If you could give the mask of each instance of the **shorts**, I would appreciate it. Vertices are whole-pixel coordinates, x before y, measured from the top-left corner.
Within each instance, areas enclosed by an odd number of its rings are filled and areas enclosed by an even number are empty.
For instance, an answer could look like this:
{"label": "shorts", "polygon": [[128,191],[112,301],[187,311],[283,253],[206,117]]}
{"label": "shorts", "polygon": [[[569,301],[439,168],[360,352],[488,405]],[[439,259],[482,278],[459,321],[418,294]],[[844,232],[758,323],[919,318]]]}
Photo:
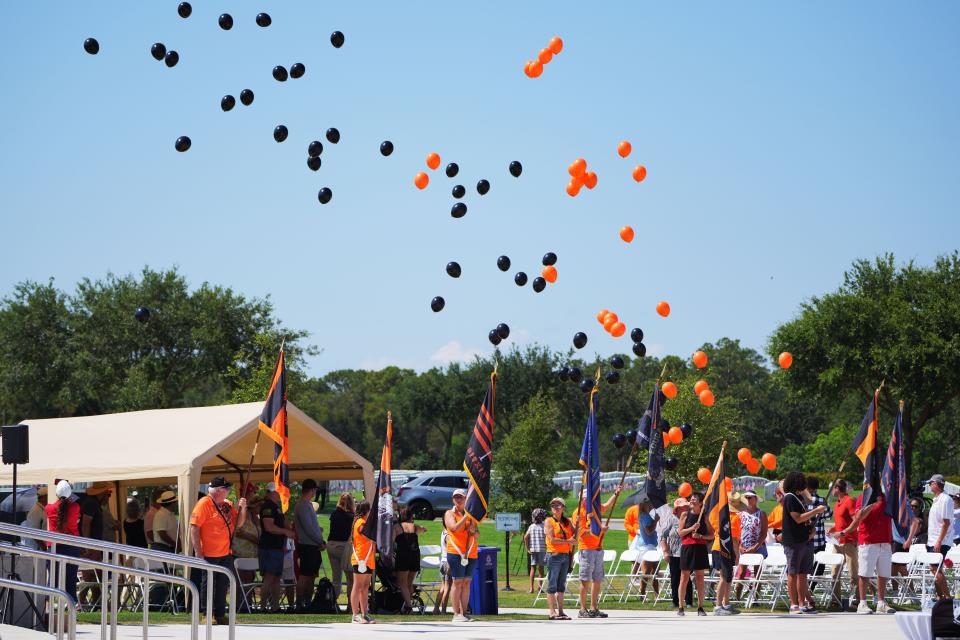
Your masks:
{"label": "shorts", "polygon": [[547,555],[546,551],[534,551],[529,553],[529,562],[530,566],[541,566],[545,567],[547,564]]}
{"label": "shorts", "polygon": [[564,593],[566,589],[566,582],[569,571],[570,563],[570,555],[567,553],[548,553],[547,570],[547,594]]}
{"label": "shorts", "polygon": [[648,551],[658,548],[654,545],[648,544],[643,542],[641,537],[637,536],[629,546],[629,549],[638,552],[637,561],[641,561],[644,554]]}
{"label": "shorts", "polygon": [[[939,553],[941,553],[945,559],[946,558],[951,548],[952,547],[942,543],[940,547]],[[933,546],[929,545],[925,547],[928,552],[934,552]]]}
{"label": "shorts", "polygon": [[891,558],[892,552],[890,543],[873,543],[875,544],[860,545],[858,548],[858,564],[859,576],[865,578],[872,578],[876,577],[889,578],[891,575]]}
{"label": "shorts", "polygon": [[787,560],[787,575],[806,575],[812,573],[814,566],[813,555],[813,545],[809,542],[801,542],[799,543],[793,543],[783,544],[783,550]]}
{"label": "shorts", "polygon": [[274,576],[281,577],[283,573],[284,553],[284,549],[258,549],[258,555],[259,569],[262,574],[268,574]]}
{"label": "shorts", "polygon": [[604,580],[604,551],[601,549],[585,549],[579,551],[579,578],[581,582],[597,582]]}
{"label": "shorts", "polygon": [[732,583],[733,573],[733,564],[732,560],[728,561],[723,559],[718,550],[714,550],[710,553],[712,554],[712,566],[714,570],[718,571],[723,580],[728,583]]}
{"label": "shorts", "polygon": [[300,575],[316,577],[319,573],[319,570],[322,563],[321,553],[318,545],[298,544],[296,548],[299,555],[300,565]]}
{"label": "shorts", "polygon": [[465,567],[462,563],[462,556],[458,554],[447,553],[447,561],[449,565],[449,574],[451,578],[455,580],[460,579],[468,579],[472,578],[474,569],[477,562],[477,558],[469,558]]}
{"label": "shorts", "polygon": [[374,570],[367,566],[365,566],[365,571],[360,571],[360,565],[351,565],[353,574],[362,575],[373,575]]}
{"label": "shorts", "polygon": [[681,571],[699,571],[709,569],[709,563],[706,544],[688,544],[681,546],[680,563],[680,567]]}

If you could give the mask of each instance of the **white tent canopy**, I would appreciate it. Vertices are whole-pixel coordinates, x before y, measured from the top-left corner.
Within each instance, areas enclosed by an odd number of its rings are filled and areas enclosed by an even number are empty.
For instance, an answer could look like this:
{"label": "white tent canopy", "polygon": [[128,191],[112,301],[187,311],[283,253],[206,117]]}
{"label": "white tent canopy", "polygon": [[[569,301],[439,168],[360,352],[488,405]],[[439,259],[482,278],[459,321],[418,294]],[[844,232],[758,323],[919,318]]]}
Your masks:
{"label": "white tent canopy", "polygon": [[[220,474],[236,484],[247,468],[257,435],[262,402],[219,406],[142,411],[71,418],[23,420],[30,428],[30,462],[18,467],[18,484],[52,484],[57,477],[76,482],[112,481],[117,485],[117,507],[128,486],[177,485],[181,514],[190,514],[196,501],[199,485]],[[370,463],[294,405],[287,402],[289,438],[289,473],[291,481],[310,477],[318,480],[363,479],[366,496],[374,495],[373,467]],[[273,478],[273,442],[263,435],[256,451],[250,480],[265,483]],[[0,484],[11,484],[13,467],[5,465],[0,468]],[[181,536],[186,532],[187,517],[181,517]]]}

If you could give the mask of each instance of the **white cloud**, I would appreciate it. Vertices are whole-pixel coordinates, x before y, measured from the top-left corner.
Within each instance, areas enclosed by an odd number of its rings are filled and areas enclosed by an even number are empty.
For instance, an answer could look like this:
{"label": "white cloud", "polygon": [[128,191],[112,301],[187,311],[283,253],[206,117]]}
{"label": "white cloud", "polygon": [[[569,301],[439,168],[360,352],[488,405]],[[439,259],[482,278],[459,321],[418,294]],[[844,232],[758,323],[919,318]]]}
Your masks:
{"label": "white cloud", "polygon": [[471,362],[477,355],[483,355],[482,350],[462,346],[458,340],[452,340],[442,346],[434,353],[430,357],[431,361],[440,363],[461,362]]}

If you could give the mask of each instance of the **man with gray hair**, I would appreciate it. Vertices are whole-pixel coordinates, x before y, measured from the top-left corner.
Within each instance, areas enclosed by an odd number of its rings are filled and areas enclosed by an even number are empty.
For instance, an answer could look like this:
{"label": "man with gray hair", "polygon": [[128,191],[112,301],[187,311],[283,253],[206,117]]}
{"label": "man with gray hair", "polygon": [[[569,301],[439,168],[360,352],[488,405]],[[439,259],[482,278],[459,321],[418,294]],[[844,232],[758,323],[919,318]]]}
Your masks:
{"label": "man with gray hair", "polygon": [[[950,549],[949,544],[943,544],[951,539],[949,537],[952,526],[953,515],[952,500],[944,491],[945,479],[942,474],[934,474],[926,483],[934,495],[934,499],[929,511],[927,533],[927,551],[941,553],[945,558]],[[942,562],[941,565],[931,565],[930,567],[935,576],[935,587],[938,598],[949,598],[950,594],[946,579],[942,571]]]}

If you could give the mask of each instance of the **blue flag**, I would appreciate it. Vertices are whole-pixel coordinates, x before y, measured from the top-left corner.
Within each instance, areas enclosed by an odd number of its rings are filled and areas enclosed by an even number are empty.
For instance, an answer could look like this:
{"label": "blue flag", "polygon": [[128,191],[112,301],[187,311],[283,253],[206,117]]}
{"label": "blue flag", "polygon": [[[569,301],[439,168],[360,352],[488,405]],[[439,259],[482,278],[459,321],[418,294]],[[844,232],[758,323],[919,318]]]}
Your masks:
{"label": "blue flag", "polygon": [[[649,415],[649,427],[648,436],[649,443],[647,473],[645,484],[645,489],[647,496],[654,508],[658,508],[666,503],[666,489],[664,465],[664,451],[663,434],[666,423],[661,419],[660,412],[664,396],[657,388],[651,399],[651,407],[648,411]],[[646,412],[640,422],[644,423],[648,416]]]}
{"label": "blue flag", "polygon": [[905,455],[902,425],[902,406],[894,424],[891,438],[881,479],[881,487],[886,498],[885,513],[891,517],[901,536],[906,536],[909,532],[911,515],[908,504]]}
{"label": "blue flag", "polygon": [[[600,535],[602,522],[601,517],[601,499],[600,467],[598,435],[596,420],[597,398],[598,390],[596,384],[590,394],[589,405],[589,413],[579,462],[584,471],[584,494],[586,522],[589,523],[591,534]],[[579,521],[584,516],[578,516]]]}
{"label": "blue flag", "polygon": [[661,419],[659,410],[666,398],[658,386],[656,386],[649,402],[646,410],[638,422],[637,433],[637,446],[646,450],[650,449],[651,439],[651,432],[656,431],[660,427]]}

